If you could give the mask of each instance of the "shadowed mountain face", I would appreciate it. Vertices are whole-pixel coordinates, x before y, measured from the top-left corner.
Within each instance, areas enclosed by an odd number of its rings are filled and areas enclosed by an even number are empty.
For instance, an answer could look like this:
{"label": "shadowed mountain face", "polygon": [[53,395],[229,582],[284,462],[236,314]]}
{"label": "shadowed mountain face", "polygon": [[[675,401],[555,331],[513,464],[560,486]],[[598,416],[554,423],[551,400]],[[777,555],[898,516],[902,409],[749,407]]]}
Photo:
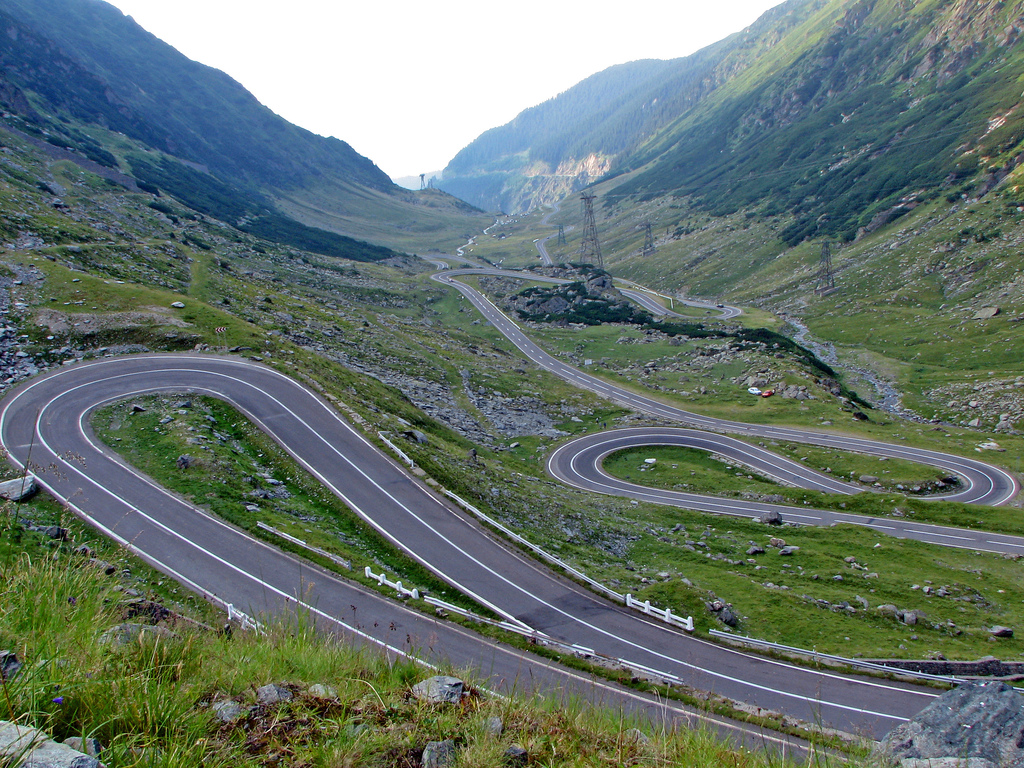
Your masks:
{"label": "shadowed mountain face", "polygon": [[329,255],[371,261],[394,255],[393,249],[444,247],[464,241],[463,233],[479,230],[480,212],[436,190],[416,194],[397,187],[376,165],[342,140],[318,136],[277,116],[225,73],[192,61],[101,0],[0,0],[0,105],[19,121],[7,126],[26,130],[47,142],[77,152],[102,165],[131,173],[146,188],[171,194],[195,209],[266,239]]}
{"label": "shadowed mountain face", "polygon": [[1024,27],[1022,4],[986,0],[972,4],[952,0],[912,3],[890,0],[792,1],[769,12],[748,29],[687,58],[666,62],[637,62],[600,73],[554,99],[481,136],[450,162],[442,187],[454,191],[472,191],[466,197],[477,204],[523,211],[595,180],[592,170],[623,181],[604,186],[607,197],[687,197],[699,208],[716,216],[745,209],[794,217],[781,238],[790,245],[816,233],[848,239],[913,207],[915,195],[958,192],[962,184],[993,185],[1015,166],[1022,128],[1018,79],[1024,72],[1019,30]]}
{"label": "shadowed mountain face", "polygon": [[391,189],[390,178],[343,141],[319,136],[291,124],[258,102],[249,92],[223,72],[192,61],[136,24],[114,7],[98,0],[1,0],[0,8],[6,28],[4,57],[15,67],[4,70],[21,85],[43,95],[53,105],[82,120],[104,123],[159,150],[202,165],[222,178],[241,183],[284,188],[304,184],[310,178],[341,174],[354,183],[382,190]]}

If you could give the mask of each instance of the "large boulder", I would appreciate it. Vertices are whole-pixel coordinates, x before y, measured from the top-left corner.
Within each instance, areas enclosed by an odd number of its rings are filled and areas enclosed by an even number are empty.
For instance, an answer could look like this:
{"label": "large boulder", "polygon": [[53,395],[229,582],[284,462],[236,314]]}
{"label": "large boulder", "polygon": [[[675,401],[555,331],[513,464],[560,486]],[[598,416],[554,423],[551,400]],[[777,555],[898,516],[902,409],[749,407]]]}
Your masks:
{"label": "large boulder", "polygon": [[961,766],[970,761],[980,768],[983,761],[1000,768],[1024,768],[1024,696],[1004,682],[966,683],[942,695],[911,720],[896,727],[879,745],[876,752],[888,764],[922,765],[911,761],[930,761],[950,760]]}
{"label": "large boulder", "polygon": [[22,768],[102,768],[102,763],[96,758],[76,750],[69,746],[51,740],[47,734],[40,730],[5,721],[0,721],[0,765],[13,765]]}
{"label": "large boulder", "polygon": [[8,481],[0,482],[0,497],[13,501],[19,501],[28,498],[36,492],[38,487],[35,477],[31,474]]}

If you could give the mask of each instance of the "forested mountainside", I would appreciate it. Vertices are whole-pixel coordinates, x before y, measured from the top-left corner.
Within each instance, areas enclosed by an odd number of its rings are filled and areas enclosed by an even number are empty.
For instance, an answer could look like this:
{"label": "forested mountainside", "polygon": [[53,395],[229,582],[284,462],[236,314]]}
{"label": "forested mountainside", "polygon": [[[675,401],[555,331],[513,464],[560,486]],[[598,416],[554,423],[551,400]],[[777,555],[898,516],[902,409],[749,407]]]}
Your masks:
{"label": "forested mountainside", "polygon": [[[881,212],[897,215],[920,194],[953,194],[963,185],[993,185],[1013,165],[1020,134],[1020,77],[1024,72],[1019,33],[1022,23],[1021,3],[875,0],[836,0],[827,3],[797,2],[780,5],[743,32],[686,59],[678,60],[618,96],[620,118],[609,125],[594,111],[578,117],[578,123],[605,127],[605,135],[587,134],[560,153],[549,151],[554,144],[539,141],[524,153],[540,172],[595,158],[611,176],[623,176],[613,193],[644,198],[689,196],[698,207],[714,215],[750,208],[760,215],[793,214],[783,238],[790,245],[816,233],[851,239]],[[451,162],[452,175],[494,174],[501,164],[495,152],[467,169],[460,157],[475,157],[481,147],[499,146],[487,133]],[[535,111],[553,116],[545,131],[555,132],[558,118],[575,98],[575,88]],[[506,169],[502,201],[516,199],[515,187],[527,184]],[[666,110],[655,119],[644,115],[655,96]],[[550,201],[539,195],[518,202],[520,209]],[[498,131],[509,132],[525,120],[521,117]],[[607,140],[614,127],[617,142]]]}
{"label": "forested mountainside", "polygon": [[[395,186],[373,162],[339,139],[321,137],[286,121],[258,102],[244,87],[223,72],[192,61],[101,0],[0,0],[0,99],[5,109],[45,135],[48,141],[79,151],[104,165],[116,166],[143,182],[180,197],[192,207],[232,222],[248,219],[251,227],[264,237],[278,231],[305,247],[331,238],[306,231],[318,227],[401,247],[382,231],[371,237],[343,215],[317,216],[309,210],[299,213],[293,203],[311,189],[326,190],[322,210],[346,210],[350,219],[370,218],[372,213],[397,207],[411,229],[436,230],[438,217],[472,214],[467,207],[433,193],[430,203]],[[117,133],[133,141],[134,146],[117,148]],[[374,198],[376,211],[367,210],[366,198]],[[278,206],[277,199],[291,200],[292,205]]]}

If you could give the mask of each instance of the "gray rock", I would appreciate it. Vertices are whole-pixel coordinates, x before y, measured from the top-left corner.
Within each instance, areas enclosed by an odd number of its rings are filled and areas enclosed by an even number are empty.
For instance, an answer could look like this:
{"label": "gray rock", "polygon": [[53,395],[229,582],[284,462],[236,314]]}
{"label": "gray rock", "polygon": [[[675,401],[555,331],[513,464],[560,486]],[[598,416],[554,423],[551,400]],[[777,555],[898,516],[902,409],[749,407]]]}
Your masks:
{"label": "gray rock", "polygon": [[860,476],[859,479],[860,483],[872,484],[879,481],[877,476],[869,475],[865,474]]}
{"label": "gray rock", "polygon": [[122,647],[139,641],[154,641],[177,638],[177,635],[166,627],[146,625],[135,623],[123,623],[106,630],[99,639],[100,644],[109,644],[115,647]]}
{"label": "gray rock", "polygon": [[171,307],[180,309],[185,307],[184,303],[179,301],[175,301],[170,304]]}
{"label": "gray rock", "polygon": [[43,529],[43,533],[51,539],[55,540],[64,541],[68,539],[69,530],[56,525],[52,525]]}
{"label": "gray rock", "polygon": [[527,750],[518,744],[513,744],[504,752],[504,764],[511,766],[524,766],[528,763],[529,757]]}
{"label": "gray rock", "polygon": [[27,498],[33,494],[39,489],[35,478],[32,474],[31,474],[12,480],[0,482],[0,497],[13,501],[18,501]]}
{"label": "gray rock", "polygon": [[329,685],[321,684],[315,684],[310,686],[308,690],[309,694],[318,698],[337,698],[337,693],[336,689]]}
{"label": "gray rock", "polygon": [[1012,638],[1014,635],[1014,631],[1012,628],[1004,626],[997,625],[990,628],[990,634],[992,637],[1003,638]]}
{"label": "gray rock", "polygon": [[292,692],[283,686],[275,684],[268,684],[257,688],[256,694],[258,702],[263,705],[270,705],[290,701],[294,696]]}
{"label": "gray rock", "polygon": [[454,740],[445,740],[443,741],[432,741],[428,742],[422,753],[421,762],[422,768],[447,768],[455,764],[456,754],[456,746]]}
{"label": "gray rock", "polygon": [[730,627],[736,627],[739,623],[739,617],[728,607],[723,607],[721,611],[718,614],[718,618],[725,624]]}
{"label": "gray rock", "polygon": [[116,566],[106,561],[95,558],[90,558],[89,565],[103,571],[107,575],[113,575],[116,571]]}
{"label": "gray rock", "polygon": [[101,768],[101,763],[94,757],[87,755],[68,746],[51,740],[46,733],[37,729],[22,726],[6,721],[0,721],[0,763],[5,765],[12,763],[20,768]]}
{"label": "gray rock", "polygon": [[457,703],[461,701],[464,691],[464,683],[457,678],[446,676],[435,676],[422,681],[413,686],[412,691],[416,698],[432,703]]}
{"label": "gray rock", "polygon": [[911,720],[898,726],[889,733],[876,749],[876,754],[886,762],[893,764],[906,760],[956,759],[958,766],[966,766],[969,759],[980,759],[1005,768],[1021,768],[1024,764],[1024,697],[1008,684],[1001,682],[967,683],[942,695]]}
{"label": "gray rock", "polygon": [[764,554],[766,549],[758,545],[753,545],[745,552],[749,556]]}
{"label": "gray rock", "polygon": [[780,513],[774,510],[770,510],[765,512],[758,517],[758,522],[770,525],[780,525],[783,523]]}
{"label": "gray rock", "polygon": [[91,737],[68,737],[63,743],[75,750],[96,758],[98,758],[102,750],[102,746],[99,740]]}
{"label": "gray rock", "polygon": [[23,666],[22,662],[18,658],[15,652],[8,650],[0,650],[0,679],[9,680],[16,676]]}
{"label": "gray rock", "polygon": [[640,745],[647,745],[651,743],[651,739],[647,735],[637,728],[633,728],[627,730],[624,734],[625,740],[630,743],[634,743]]}
{"label": "gray rock", "polygon": [[997,306],[986,306],[988,307],[983,307],[976,311],[972,317],[974,320],[988,319],[992,318],[1000,314],[1001,309]]}
{"label": "gray rock", "polygon": [[778,553],[781,556],[790,556],[799,551],[800,547],[792,545],[788,545],[781,548]]}
{"label": "gray rock", "polygon": [[233,723],[240,719],[243,714],[243,707],[237,702],[231,699],[221,699],[213,704],[211,708],[214,714],[220,722],[228,724]]}
{"label": "gray rock", "polygon": [[419,444],[427,444],[429,441],[426,435],[422,432],[418,430],[407,430],[402,433],[405,438],[410,441]]}
{"label": "gray rock", "polygon": [[483,731],[487,736],[496,738],[502,735],[504,728],[503,722],[501,718],[496,716],[490,716],[483,721],[482,728]]}
{"label": "gray rock", "polygon": [[899,764],[900,768],[1000,768],[989,761],[981,758],[969,758],[965,759],[961,758],[946,757],[942,758],[921,759],[907,758],[900,760]]}

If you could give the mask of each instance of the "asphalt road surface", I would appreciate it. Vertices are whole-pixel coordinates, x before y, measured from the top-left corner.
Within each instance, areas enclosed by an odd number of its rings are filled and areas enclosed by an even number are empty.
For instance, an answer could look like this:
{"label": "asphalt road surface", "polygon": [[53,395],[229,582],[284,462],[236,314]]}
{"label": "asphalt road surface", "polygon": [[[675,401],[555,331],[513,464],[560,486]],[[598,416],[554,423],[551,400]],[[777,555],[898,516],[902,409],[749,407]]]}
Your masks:
{"label": "asphalt road surface", "polygon": [[88,426],[89,413],[102,404],[151,392],[210,394],[230,402],[289,451],[294,458],[384,536],[454,586],[513,623],[604,656],[620,659],[660,677],[812,722],[875,738],[928,705],[937,692],[912,685],[813,670],[746,654],[697,639],[600,598],[506,546],[401,469],[338,416],[332,406],[295,381],[257,362],[212,356],[160,355],[119,357],[63,368],[32,380],[6,396],[0,414],[0,440],[19,464],[30,460],[44,486],[84,518],[190,588],[251,614],[282,612],[301,603],[337,631],[434,661],[444,658],[476,668],[492,688],[586,690],[598,698],[632,708],[647,707],[654,718],[682,716],[679,709],[601,684],[400,607],[258,541],[157,486],[97,441]]}

